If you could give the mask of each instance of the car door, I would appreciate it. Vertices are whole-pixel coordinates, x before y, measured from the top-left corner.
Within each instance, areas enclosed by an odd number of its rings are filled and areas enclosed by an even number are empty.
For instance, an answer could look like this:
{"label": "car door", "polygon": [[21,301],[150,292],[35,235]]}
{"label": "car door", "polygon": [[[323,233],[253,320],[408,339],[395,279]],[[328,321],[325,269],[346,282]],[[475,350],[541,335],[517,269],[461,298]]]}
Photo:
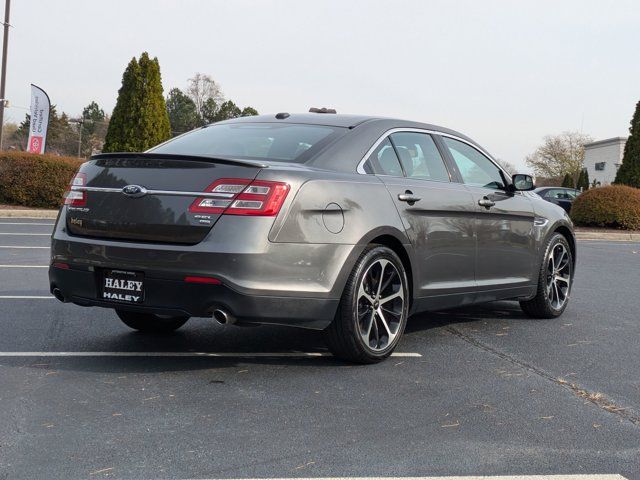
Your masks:
{"label": "car door", "polygon": [[477,254],[476,259],[476,281],[478,289],[478,301],[506,298],[529,291],[528,286],[536,282],[534,277],[537,273],[535,257],[534,220],[533,205],[529,198],[520,192],[507,192],[506,187],[507,183],[506,174],[486,155],[474,146],[462,140],[443,135],[439,138],[445,146],[460,179],[474,198],[476,213]]}
{"label": "car door", "polygon": [[381,141],[370,154],[365,165],[365,170],[376,174],[385,184],[396,206],[414,250],[414,278],[418,281],[414,288],[414,310],[441,308],[473,302],[475,283],[474,273],[476,249],[474,233],[475,209],[471,193],[462,185],[453,182],[442,156],[431,135],[421,131],[396,131]]}

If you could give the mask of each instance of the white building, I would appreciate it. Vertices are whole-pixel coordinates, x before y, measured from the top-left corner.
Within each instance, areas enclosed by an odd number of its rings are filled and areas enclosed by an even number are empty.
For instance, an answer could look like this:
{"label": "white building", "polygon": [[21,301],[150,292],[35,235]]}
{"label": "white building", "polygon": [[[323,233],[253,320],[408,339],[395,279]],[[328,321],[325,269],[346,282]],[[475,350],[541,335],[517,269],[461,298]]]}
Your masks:
{"label": "white building", "polygon": [[618,170],[621,165],[625,146],[627,138],[623,137],[617,137],[590,143],[584,145],[585,150],[584,165],[588,173],[590,183],[593,184],[594,180],[604,186],[612,183],[615,179]]}

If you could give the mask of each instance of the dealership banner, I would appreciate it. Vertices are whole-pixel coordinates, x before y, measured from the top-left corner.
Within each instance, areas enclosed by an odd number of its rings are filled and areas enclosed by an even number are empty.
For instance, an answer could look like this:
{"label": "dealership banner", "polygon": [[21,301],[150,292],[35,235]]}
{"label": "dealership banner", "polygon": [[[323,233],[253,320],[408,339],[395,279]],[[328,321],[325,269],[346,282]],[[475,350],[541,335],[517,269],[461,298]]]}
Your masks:
{"label": "dealership banner", "polygon": [[48,96],[45,91],[31,83],[31,106],[30,110],[31,114],[29,135],[27,147],[27,151],[33,153],[44,153],[45,149],[46,138],[49,119],[50,101]]}

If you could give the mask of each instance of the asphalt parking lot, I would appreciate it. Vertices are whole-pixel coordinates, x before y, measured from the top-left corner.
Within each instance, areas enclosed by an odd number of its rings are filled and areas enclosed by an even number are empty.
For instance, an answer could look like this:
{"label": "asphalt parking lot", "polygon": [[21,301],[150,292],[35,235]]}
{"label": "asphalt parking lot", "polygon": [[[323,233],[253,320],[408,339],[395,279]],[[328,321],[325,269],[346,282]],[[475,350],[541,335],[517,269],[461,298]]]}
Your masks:
{"label": "asphalt parking lot", "polygon": [[640,267],[640,243],[580,242],[577,275],[570,305],[560,320],[526,319],[515,303],[508,302],[412,317],[396,357],[375,366],[351,366],[327,356],[319,333],[275,327],[221,327],[206,319],[194,319],[173,335],[146,336],[129,331],[110,310],[63,305],[49,296],[47,276],[49,236],[53,220],[0,219],[0,478],[206,478],[467,475],[617,473],[640,479]]}

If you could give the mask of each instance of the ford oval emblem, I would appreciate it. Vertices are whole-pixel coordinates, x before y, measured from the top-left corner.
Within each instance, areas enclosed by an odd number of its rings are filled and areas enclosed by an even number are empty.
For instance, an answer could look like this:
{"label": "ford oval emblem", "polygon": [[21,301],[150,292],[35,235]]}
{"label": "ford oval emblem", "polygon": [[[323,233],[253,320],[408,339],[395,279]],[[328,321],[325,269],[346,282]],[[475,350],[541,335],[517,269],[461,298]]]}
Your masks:
{"label": "ford oval emblem", "polygon": [[122,193],[130,197],[136,198],[141,197],[147,194],[147,190],[143,187],[138,185],[128,185],[122,188]]}

